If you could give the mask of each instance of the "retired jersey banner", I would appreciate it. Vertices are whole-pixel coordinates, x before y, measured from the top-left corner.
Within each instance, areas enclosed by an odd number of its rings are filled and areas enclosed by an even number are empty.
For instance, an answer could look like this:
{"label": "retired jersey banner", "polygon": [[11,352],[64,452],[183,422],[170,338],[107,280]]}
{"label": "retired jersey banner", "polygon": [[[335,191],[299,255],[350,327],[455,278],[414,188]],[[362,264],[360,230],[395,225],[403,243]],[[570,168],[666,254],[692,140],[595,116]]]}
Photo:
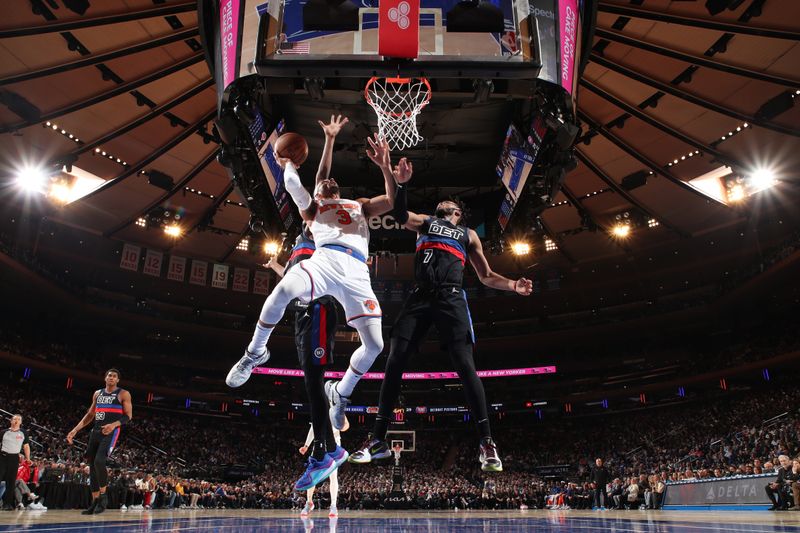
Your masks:
{"label": "retired jersey banner", "polygon": [[143,271],[144,274],[152,276],[160,277],[163,263],[163,254],[158,251],[147,249]]}
{"label": "retired jersey banner", "polygon": [[222,289],[227,289],[228,281],[228,274],[229,268],[227,265],[217,264],[213,264],[212,281],[212,287]]}
{"label": "retired jersey banner", "polygon": [[258,294],[267,295],[269,291],[270,283],[270,276],[269,272],[265,271],[260,271],[256,270],[255,273],[253,291],[253,293]]}
{"label": "retired jersey banner", "polygon": [[249,270],[244,268],[238,268],[238,267],[234,269],[233,283],[232,287],[234,291],[241,292],[249,292]]}
{"label": "retired jersey banner", "polygon": [[120,264],[121,268],[134,271],[138,271],[138,265],[141,252],[141,247],[125,243],[123,249]]}
{"label": "retired jersey banner", "polygon": [[186,264],[186,258],[177,256],[171,256],[170,259],[168,269],[167,278],[171,280],[179,281],[183,282],[185,278]]}
{"label": "retired jersey banner", "polygon": [[204,261],[192,260],[192,265],[190,273],[190,283],[198,285],[206,285],[207,273],[207,263]]}

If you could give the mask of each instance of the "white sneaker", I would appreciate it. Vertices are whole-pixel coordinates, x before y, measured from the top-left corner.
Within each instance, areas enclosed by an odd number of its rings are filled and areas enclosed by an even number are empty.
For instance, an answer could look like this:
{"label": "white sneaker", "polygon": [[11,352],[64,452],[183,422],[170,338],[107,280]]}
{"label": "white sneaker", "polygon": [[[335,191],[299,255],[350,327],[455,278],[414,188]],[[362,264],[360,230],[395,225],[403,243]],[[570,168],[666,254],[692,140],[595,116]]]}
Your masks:
{"label": "white sneaker", "polygon": [[311,511],[313,511],[314,507],[315,507],[313,501],[308,500],[305,505],[301,511],[300,514],[301,517],[308,516]]}
{"label": "white sneaker", "polygon": [[244,355],[230,370],[226,378],[226,383],[229,387],[234,388],[242,386],[249,378],[254,368],[265,363],[269,360],[270,356],[269,350],[265,348],[265,352],[261,355],[253,354],[246,350]]}
{"label": "white sneaker", "polygon": [[127,506],[123,504],[123,505],[120,506],[120,511],[127,511]]}
{"label": "white sneaker", "polygon": [[350,403],[350,399],[340,395],[336,387],[339,382],[331,381],[326,381],[324,386],[326,395],[330,405],[329,414],[333,428],[340,430],[344,429],[345,421],[346,408]]}
{"label": "white sneaker", "polygon": [[330,509],[328,517],[332,518],[338,517],[338,510],[336,506],[331,506]]}

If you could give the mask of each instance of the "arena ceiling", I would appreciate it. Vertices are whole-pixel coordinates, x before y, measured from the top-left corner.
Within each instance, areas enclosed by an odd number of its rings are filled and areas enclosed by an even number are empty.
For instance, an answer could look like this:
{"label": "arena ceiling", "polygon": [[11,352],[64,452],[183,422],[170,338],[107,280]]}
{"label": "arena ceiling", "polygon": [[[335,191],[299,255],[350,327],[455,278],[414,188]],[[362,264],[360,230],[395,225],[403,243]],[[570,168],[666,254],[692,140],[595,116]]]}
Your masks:
{"label": "arena ceiling", "polygon": [[[781,180],[771,195],[780,202],[796,205],[800,149],[800,108],[793,103],[800,90],[800,3],[774,0],[699,2],[656,0],[600,1],[595,39],[577,98],[582,129],[577,147],[578,167],[567,176],[561,192],[541,216],[543,230],[559,245],[555,256],[569,263],[584,262],[693,238],[742,222],[756,198],[743,208],[724,205],[686,183],[726,164],[745,174],[766,166]],[[51,213],[53,219],[111,238],[201,258],[253,265],[257,258],[235,248],[248,229],[249,210],[215,157],[218,148],[210,124],[217,110],[215,89],[200,44],[195,1],[180,0],[9,0],[0,30],[0,172],[9,178],[26,165],[71,164],[106,181],[94,192]],[[461,107],[437,120],[432,140],[448,147],[426,176],[424,194],[431,198],[455,191],[478,197],[499,188],[493,171],[507,122],[497,121],[498,99],[483,106]],[[330,112],[325,102],[313,102],[301,89],[287,106],[288,125],[310,137],[312,152],[319,150],[315,121]],[[138,218],[158,207],[180,215],[185,236],[177,240],[136,225]],[[616,215],[629,211],[660,222],[656,228],[642,228],[623,244],[607,236]],[[343,158],[333,170],[350,176],[363,167],[363,160]],[[621,186],[623,178],[637,174],[646,176],[646,184],[627,191]],[[342,134],[342,149],[354,145],[358,136],[354,124]],[[165,190],[148,182],[161,173],[173,178]],[[705,4],[733,5],[712,16]],[[5,189],[3,204],[20,201],[9,189]]]}

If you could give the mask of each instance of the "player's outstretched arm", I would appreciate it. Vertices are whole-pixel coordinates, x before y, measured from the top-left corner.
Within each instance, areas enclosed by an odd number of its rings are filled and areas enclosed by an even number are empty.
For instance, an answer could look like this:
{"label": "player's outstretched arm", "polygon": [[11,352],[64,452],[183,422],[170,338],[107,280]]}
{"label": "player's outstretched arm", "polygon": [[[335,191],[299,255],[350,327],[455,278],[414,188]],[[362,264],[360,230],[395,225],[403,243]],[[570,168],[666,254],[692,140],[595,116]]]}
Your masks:
{"label": "player's outstretched arm", "polygon": [[316,213],[316,206],[307,190],[303,187],[298,173],[294,165],[289,158],[282,158],[276,153],[274,153],[275,160],[284,171],[284,185],[286,189],[293,201],[297,206],[303,220],[312,221]]}
{"label": "player's outstretched arm", "polygon": [[349,120],[345,117],[331,115],[329,124],[318,121],[325,135],[325,142],[315,181],[315,185],[321,181],[328,178],[332,164],[332,154],[334,142],[336,137],[343,127]]}
{"label": "player's outstretched arm", "polygon": [[362,204],[365,216],[370,216],[381,215],[391,210],[394,204],[395,198],[395,179],[392,172],[390,156],[390,150],[387,140],[379,138],[376,133],[373,138],[366,138],[370,147],[366,151],[368,156],[381,170],[385,184],[385,194],[371,198],[362,198],[357,200]]}
{"label": "player's outstretched arm", "polygon": [[484,255],[481,242],[475,230],[469,229],[469,241],[468,254],[470,261],[480,280],[486,286],[499,290],[512,291],[524,296],[530,295],[532,291],[532,282],[524,277],[517,280],[512,280],[501,275],[493,271]]}
{"label": "player's outstretched arm", "polygon": [[285,269],[285,265],[281,265],[277,260],[275,256],[269,258],[268,262],[263,265],[264,267],[273,270],[280,278],[284,277]]}
{"label": "player's outstretched arm", "polygon": [[396,185],[394,207],[393,206],[392,214],[396,221],[404,228],[414,231],[419,231],[424,223],[427,217],[408,211],[407,206],[407,185],[413,174],[413,165],[404,158],[402,158],[392,171]]}

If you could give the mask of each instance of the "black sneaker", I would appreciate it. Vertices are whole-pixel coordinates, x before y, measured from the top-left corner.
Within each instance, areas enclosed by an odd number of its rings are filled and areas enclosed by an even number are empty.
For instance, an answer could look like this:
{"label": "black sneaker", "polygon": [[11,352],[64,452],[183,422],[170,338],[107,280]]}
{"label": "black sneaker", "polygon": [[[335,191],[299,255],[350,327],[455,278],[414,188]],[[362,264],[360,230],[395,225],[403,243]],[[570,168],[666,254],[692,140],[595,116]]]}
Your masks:
{"label": "black sneaker", "polygon": [[372,434],[369,434],[367,438],[357,450],[348,457],[348,462],[356,464],[364,464],[369,463],[374,460],[385,459],[391,457],[392,453],[385,441],[373,438]]}
{"label": "black sneaker", "polygon": [[94,510],[94,514],[101,514],[106,510],[108,503],[107,495],[104,493],[100,495],[99,500]]}
{"label": "black sneaker", "polygon": [[500,472],[503,470],[502,463],[498,455],[496,444],[494,442],[491,438],[486,438],[481,440],[479,460],[482,466],[482,471],[493,472]]}
{"label": "black sneaker", "polygon": [[99,498],[94,498],[90,506],[88,508],[81,512],[82,515],[89,515],[94,514],[99,502]]}

